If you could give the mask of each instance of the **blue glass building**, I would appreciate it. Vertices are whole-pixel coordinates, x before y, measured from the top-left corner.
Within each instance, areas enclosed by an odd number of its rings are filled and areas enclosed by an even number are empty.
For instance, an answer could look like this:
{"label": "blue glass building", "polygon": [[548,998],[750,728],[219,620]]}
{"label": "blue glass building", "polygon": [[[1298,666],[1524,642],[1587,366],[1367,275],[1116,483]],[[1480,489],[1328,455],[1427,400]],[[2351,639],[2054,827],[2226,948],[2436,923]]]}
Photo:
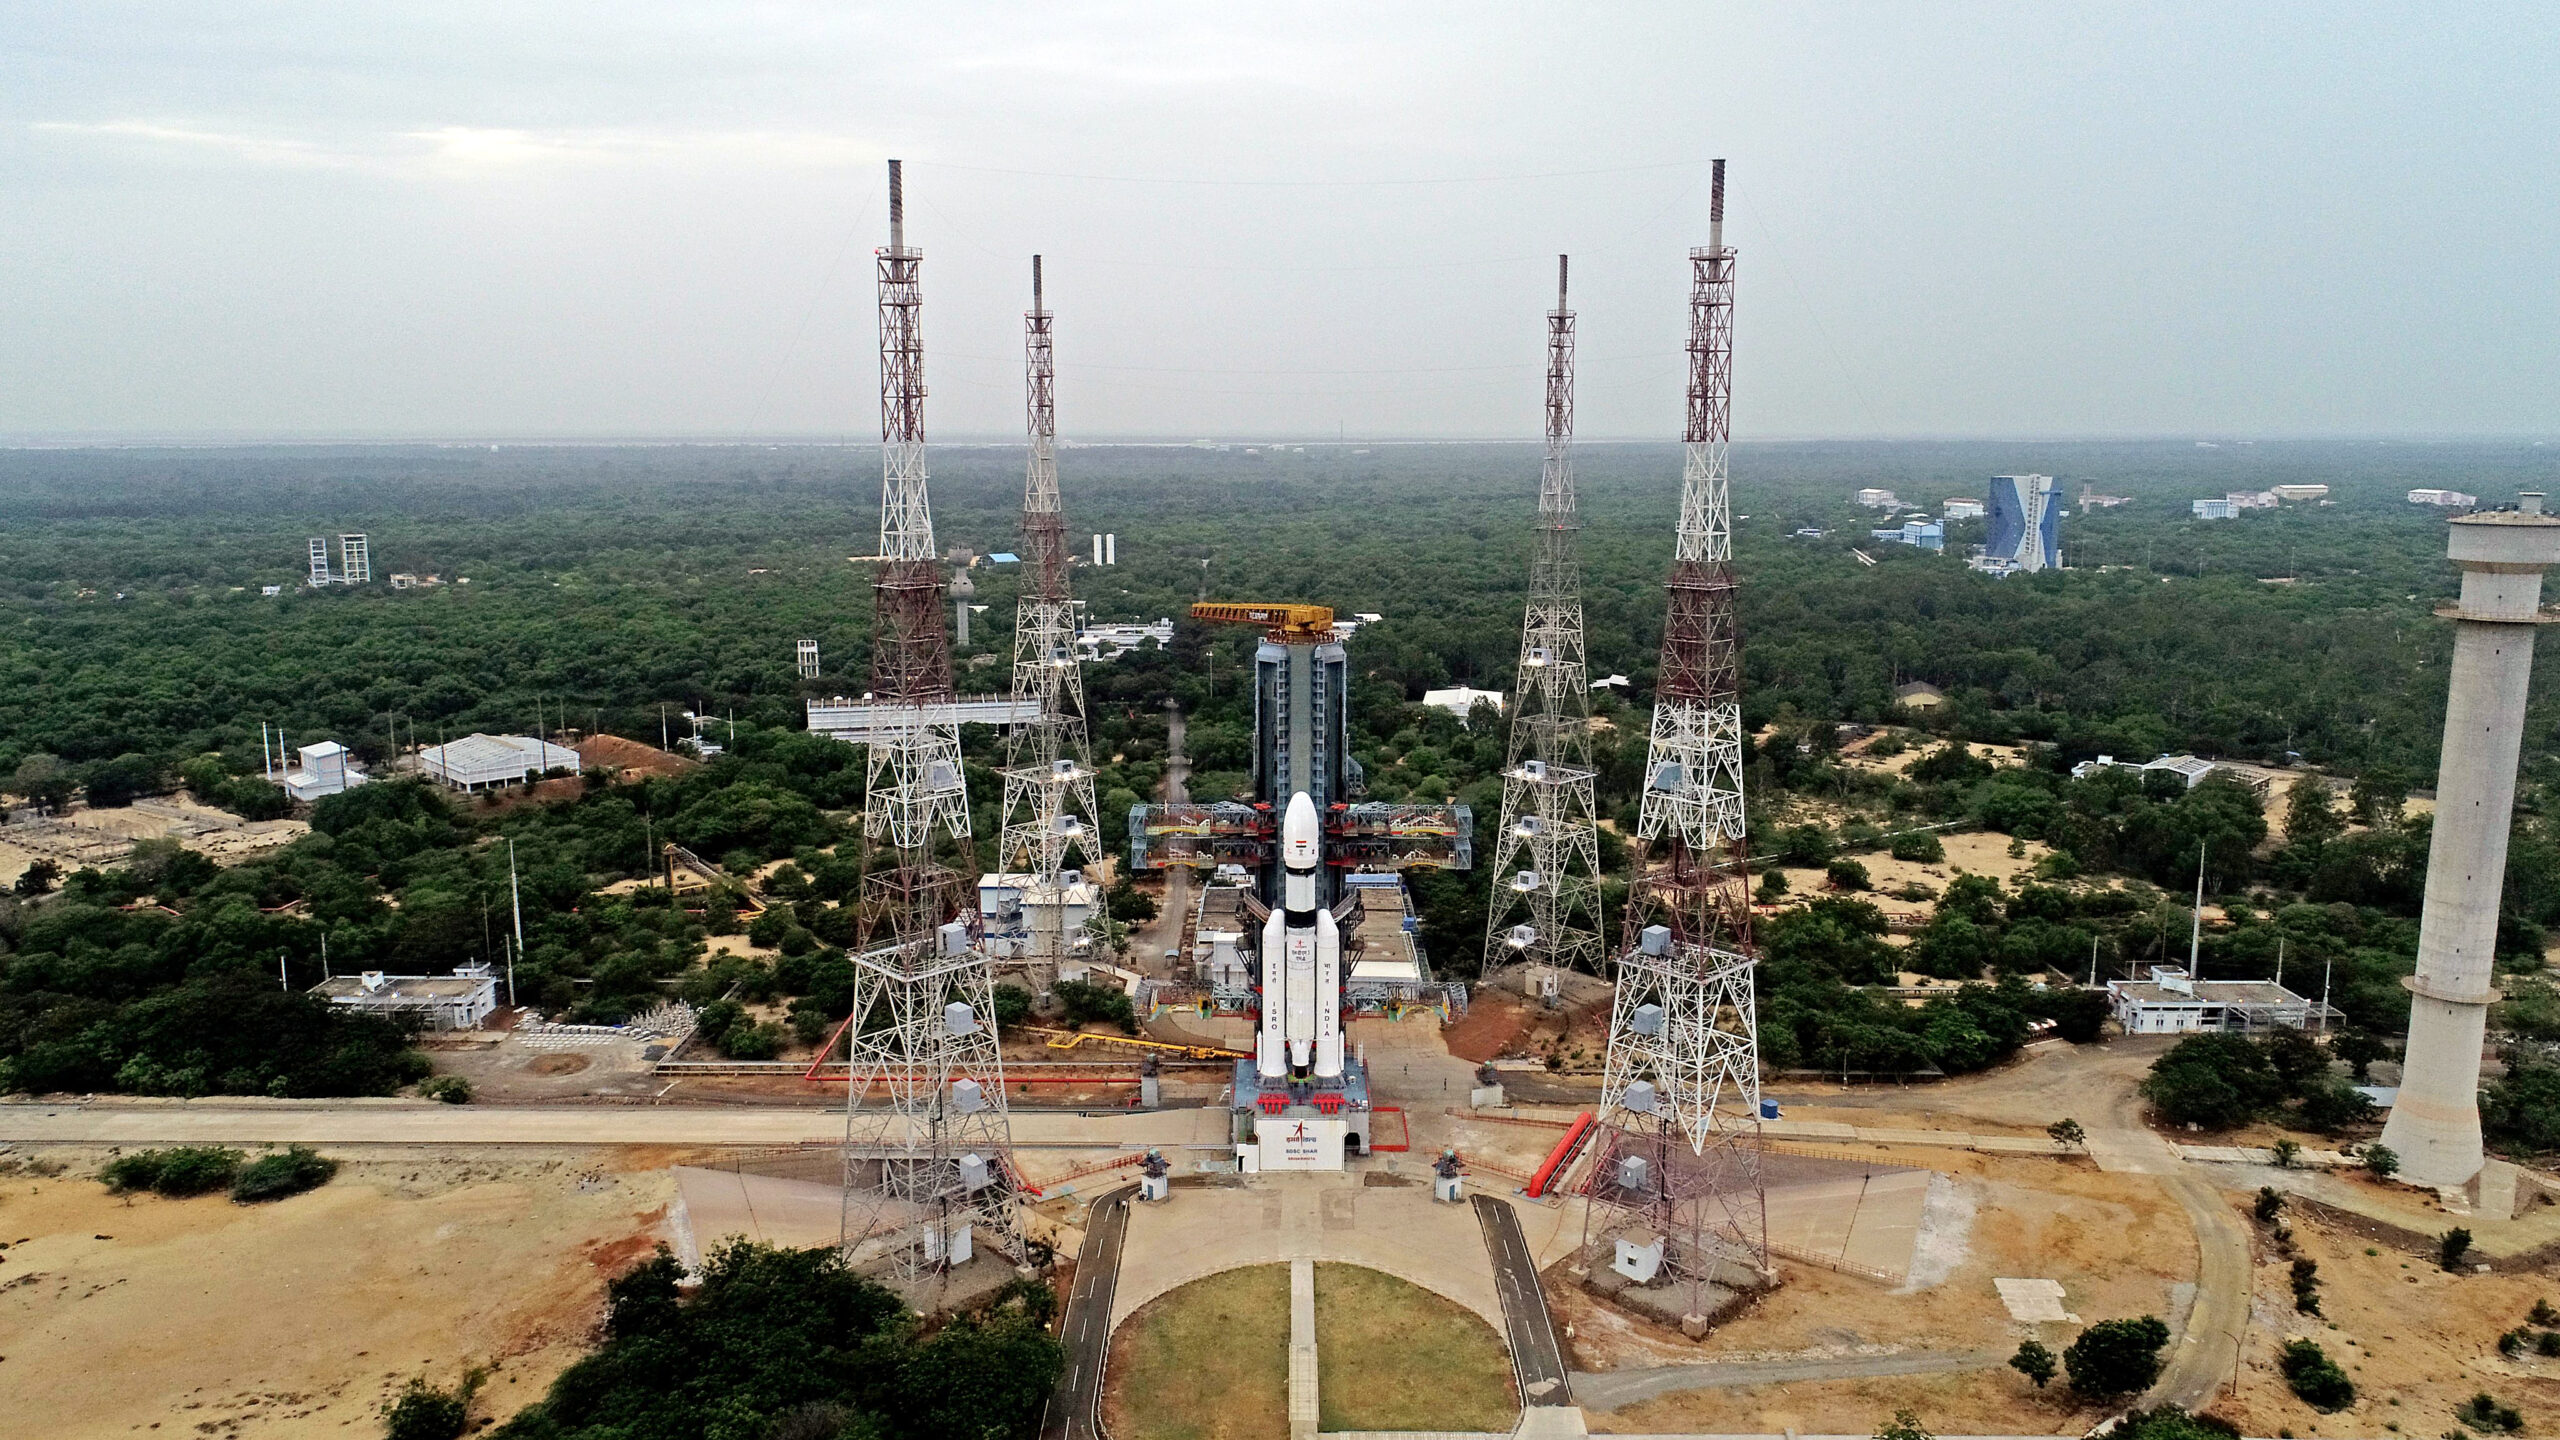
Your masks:
{"label": "blue glass building", "polygon": [[1993,476],[1987,496],[1988,539],[1982,559],[1986,568],[2034,572],[2062,566],[2057,527],[2060,515],[2058,488],[2053,477],[2042,475]]}

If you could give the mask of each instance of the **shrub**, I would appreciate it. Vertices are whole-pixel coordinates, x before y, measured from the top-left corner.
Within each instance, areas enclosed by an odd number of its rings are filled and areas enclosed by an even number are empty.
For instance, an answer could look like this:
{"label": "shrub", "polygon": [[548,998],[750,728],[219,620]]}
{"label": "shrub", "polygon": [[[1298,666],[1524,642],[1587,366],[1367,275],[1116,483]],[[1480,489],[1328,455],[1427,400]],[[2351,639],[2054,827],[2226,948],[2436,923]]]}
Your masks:
{"label": "shrub", "polygon": [[2355,1388],[2346,1373],[2328,1357],[2318,1344],[2308,1339],[2294,1339],[2285,1345],[2280,1358],[2280,1369],[2295,1394],[2315,1409],[2327,1413],[2345,1409],[2355,1402]]}
{"label": "shrub", "polygon": [[2037,1389],[2043,1390],[2058,1371],[2058,1360],[2051,1350],[2037,1340],[2029,1339],[2022,1343],[2007,1364],[2032,1381]]}
{"label": "shrub", "polygon": [[1859,861],[1847,858],[1831,860],[1826,869],[1826,880],[1831,888],[1844,891],[1862,891],[1869,888],[1870,878],[1866,867]]}
{"label": "shrub", "polygon": [[1935,834],[1927,832],[1908,832],[1892,837],[1888,852],[1894,860],[1915,863],[1940,863],[1945,857],[1944,845]]}
{"label": "shrub", "polygon": [[1001,984],[993,987],[995,1021],[1000,1027],[1020,1025],[1030,1017],[1033,1000],[1032,994],[1021,986],[1010,984]]}
{"label": "shrub", "polygon": [[2457,1420],[2476,1429],[2512,1432],[2520,1430],[2523,1423],[2521,1415],[2515,1408],[2501,1404],[2486,1392],[2479,1392],[2454,1411]]}
{"label": "shrub", "polygon": [[2148,1412],[2131,1411],[2111,1429],[2103,1432],[2107,1440],[2237,1440],[2238,1428],[2215,1416],[2189,1414],[2175,1406],[2165,1405]]}
{"label": "shrub", "polygon": [[2297,1311],[2317,1316],[2321,1314],[2320,1302],[2318,1294],[2317,1262],[2307,1258],[2298,1258],[2291,1262],[2290,1281]]}
{"label": "shrub", "polygon": [[2139,1318],[2102,1321],[2087,1327],[2065,1351],[2063,1359],[2073,1390],[2087,1397],[2102,1398],[2141,1392],[2155,1381],[2162,1366],[2160,1352],[2170,1337],[2167,1325],[2155,1317],[2147,1315]]}
{"label": "shrub", "polygon": [[1782,899],[1790,890],[1790,882],[1781,870],[1771,868],[1762,873],[1754,893],[1755,902],[1764,905],[1773,905]]}
{"label": "shrub", "polygon": [[2496,1348],[2502,1356],[2514,1357],[2523,1353],[2531,1339],[2531,1333],[2527,1328],[2519,1327],[2502,1333],[2496,1343]]}
{"label": "shrub", "polygon": [[2384,1145],[2377,1143],[2365,1146],[2361,1156],[2361,1162],[2364,1168],[2375,1177],[2387,1179],[2399,1170],[2399,1161],[2395,1151]]}
{"label": "shrub", "polygon": [[2261,1186],[2253,1204],[2253,1213],[2256,1220],[2262,1224],[2272,1222],[2282,1210],[2283,1194],[2270,1186]]}
{"label": "shrub", "polygon": [[731,1027],[720,1039],[719,1048],[726,1058],[739,1061],[765,1061],[775,1059],[781,1051],[785,1035],[782,1025],[773,1023],[755,1024],[741,1022]]}
{"label": "shrub", "polygon": [[2449,1271],[2458,1269],[2462,1264],[2472,1245],[2473,1237],[2468,1228],[2454,1227],[2439,1237],[2439,1260],[2441,1267]]}
{"label": "shrub", "polygon": [[2530,1324],[2547,1327],[2560,1326],[2560,1309],[2556,1309],[2546,1297],[2536,1301],[2527,1318]]}
{"label": "shrub", "polygon": [[2560,1356],[2560,1331],[2544,1331],[2536,1338],[2535,1348],[2537,1353],[2544,1357]]}
{"label": "shrub", "polygon": [[1105,1021],[1115,1025],[1125,1033],[1135,1034],[1137,1029],[1133,1006],[1125,993],[1115,986],[1082,981],[1059,981],[1055,987],[1055,992],[1065,1008],[1065,1017],[1071,1028],[1095,1021]]}
{"label": "shrub", "polygon": [[241,1168],[232,1186],[232,1198],[239,1203],[253,1203],[282,1199],[317,1187],[334,1177],[340,1162],[317,1155],[310,1147],[294,1146],[286,1151],[262,1157]]}
{"label": "shrub", "polygon": [[2045,1131],[2056,1146],[2065,1149],[2086,1145],[2086,1130],[2074,1119],[2066,1117],[2049,1124]]}
{"label": "shrub", "polygon": [[100,1172],[100,1178],[116,1193],[146,1190],[172,1197],[193,1196],[223,1189],[232,1184],[245,1159],[242,1151],[218,1147],[198,1146],[141,1151],[115,1158]]}
{"label": "shrub", "polygon": [[1936,1440],[1931,1432],[1926,1429],[1915,1411],[1905,1409],[1895,1411],[1891,1420],[1875,1432],[1874,1440]]}
{"label": "shrub", "polygon": [[2271,1157],[2276,1167],[2282,1169],[2292,1169],[2299,1159],[2302,1150],[2298,1143],[2288,1138],[2277,1139],[2271,1149]]}
{"label": "shrub", "polygon": [[474,1089],[468,1080],[460,1076],[440,1075],[424,1080],[418,1087],[421,1096],[447,1104],[459,1105],[469,1103],[474,1097]]}
{"label": "shrub", "polygon": [[386,1440],[456,1440],[466,1425],[466,1398],[435,1388],[423,1380],[412,1380],[406,1389],[384,1408]]}

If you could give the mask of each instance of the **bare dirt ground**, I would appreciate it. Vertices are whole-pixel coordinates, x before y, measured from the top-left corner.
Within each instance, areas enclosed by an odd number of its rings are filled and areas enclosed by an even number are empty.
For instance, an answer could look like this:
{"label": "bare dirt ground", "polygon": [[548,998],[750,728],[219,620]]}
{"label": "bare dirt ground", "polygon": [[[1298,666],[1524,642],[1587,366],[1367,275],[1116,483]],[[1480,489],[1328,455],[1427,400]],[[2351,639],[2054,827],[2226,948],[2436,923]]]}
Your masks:
{"label": "bare dirt ground", "polygon": [[582,739],[575,747],[583,765],[589,768],[613,768],[624,782],[634,782],[652,775],[670,777],[678,776],[700,767],[698,761],[618,736],[599,734]]}
{"label": "bare dirt ground", "polygon": [[[1849,856],[1867,869],[1871,888],[1855,897],[1874,902],[1890,914],[1909,912],[1922,919],[1934,913],[1934,902],[1901,900],[1894,892],[1914,883],[1937,895],[1958,871],[1988,876],[2011,888],[2052,851],[2040,841],[2026,841],[2019,856],[2010,856],[2011,836],[1976,831],[1941,834],[1946,859],[1935,864],[1896,860],[1884,851],[1862,852]],[[1787,903],[1801,903],[1830,892],[1824,869],[1778,866],[1790,885]]]}
{"label": "bare dirt ground", "polygon": [[1991,1283],[1994,1278],[2050,1278],[2064,1285],[2066,1310],[2088,1321],[2152,1313],[2174,1321],[2186,1303],[2179,1288],[2195,1274],[2197,1250],[2184,1213],[2154,1177],[2104,1173],[2082,1164],[1913,1149],[1878,1156],[1938,1170],[1973,1207],[1972,1220],[1923,1237],[1914,1282],[1900,1289],[1781,1260],[1786,1283],[1699,1345],[1605,1307],[1560,1274],[1550,1283],[1577,1370],[1723,1361],[1855,1361],[1910,1352],[1977,1357],[1973,1367],[1936,1374],[1827,1379],[1679,1391],[1590,1416],[1599,1433],[1866,1433],[1898,1407],[1916,1408],[1935,1431],[1983,1434],[2077,1433],[2101,1413],[2049,1392],[2041,1396],[2000,1362],[2035,1330],[2058,1352],[2079,1327],[2013,1322]]}
{"label": "bare dirt ground", "polygon": [[9,1431],[73,1440],[161,1430],[244,1437],[374,1434],[380,1404],[417,1376],[451,1387],[474,1365],[492,1368],[474,1415],[512,1415],[585,1350],[600,1315],[603,1281],[646,1253],[661,1232],[673,1188],[655,1153],[438,1150],[349,1156],[336,1181],[273,1205],[239,1206],[220,1195],[182,1199],[110,1196],[92,1177],[106,1151],[62,1151],[32,1159],[70,1163],[58,1177],[18,1171],[0,1181],[0,1413]]}
{"label": "bare dirt ground", "polygon": [[[2495,1346],[2499,1333],[2522,1324],[2537,1299],[2560,1299],[2560,1287],[2549,1274],[2448,1273],[2430,1259],[2370,1242],[2304,1213],[2286,1215],[2298,1254],[2318,1264],[2322,1318],[2296,1312],[2290,1281],[2290,1261],[2259,1233],[2246,1361],[2237,1398],[2216,1407],[2248,1434],[2314,1436],[2374,1435],[2389,1427],[2422,1437],[2456,1429],[2455,1407],[2482,1390],[2524,1413],[2526,1434],[2547,1434],[2560,1425],[2560,1358],[2500,1357]],[[2349,1410],[2324,1417],[2293,1396],[2274,1363],[2284,1342],[2300,1336],[2317,1342],[2358,1387],[2359,1402]]]}

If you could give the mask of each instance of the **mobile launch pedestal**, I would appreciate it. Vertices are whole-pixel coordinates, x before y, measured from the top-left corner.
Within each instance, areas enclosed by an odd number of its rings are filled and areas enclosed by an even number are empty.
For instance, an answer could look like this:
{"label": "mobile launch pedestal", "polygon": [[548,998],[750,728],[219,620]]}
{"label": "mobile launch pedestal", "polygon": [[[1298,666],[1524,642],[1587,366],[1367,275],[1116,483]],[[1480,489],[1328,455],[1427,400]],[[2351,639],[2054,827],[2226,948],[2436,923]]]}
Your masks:
{"label": "mobile launch pedestal", "polygon": [[1242,912],[1258,1018],[1255,1054],[1233,1068],[1234,1137],[1243,1170],[1336,1170],[1370,1148],[1372,1101],[1365,1066],[1343,1035],[1346,1006],[1378,1010],[1440,988],[1428,977],[1395,872],[1420,867],[1464,869],[1472,862],[1472,819],[1465,806],[1392,804],[1360,800],[1361,770],[1349,755],[1347,664],[1330,609],[1321,606],[1205,603],[1193,607],[1193,619],[1260,626],[1266,636],[1255,657],[1254,801],[1135,806],[1130,824],[1132,869],[1240,867],[1258,876]]}

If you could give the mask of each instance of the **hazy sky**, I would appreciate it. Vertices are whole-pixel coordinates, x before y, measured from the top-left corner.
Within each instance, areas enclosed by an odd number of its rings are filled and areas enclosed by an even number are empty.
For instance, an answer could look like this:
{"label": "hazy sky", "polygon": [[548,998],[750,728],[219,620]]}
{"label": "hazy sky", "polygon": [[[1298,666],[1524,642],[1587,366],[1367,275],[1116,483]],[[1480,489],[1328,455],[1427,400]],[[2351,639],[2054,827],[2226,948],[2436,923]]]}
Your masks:
{"label": "hazy sky", "polygon": [[1670,437],[1678,429],[1687,247],[1705,240],[1707,157],[1731,157],[1730,239],[1739,249],[1737,435],[2542,434],[2560,429],[2560,7],[2533,5],[1178,5],[355,3],[189,5],[0,0],[0,436],[877,436],[871,249],[885,240],[884,156],[908,160],[911,239],[925,251],[928,426],[941,437],[1019,434],[1028,254],[1045,252],[1058,329],[1060,428],[1067,436],[1535,436],[1542,322],[1558,250],[1574,253],[1585,436]]}

